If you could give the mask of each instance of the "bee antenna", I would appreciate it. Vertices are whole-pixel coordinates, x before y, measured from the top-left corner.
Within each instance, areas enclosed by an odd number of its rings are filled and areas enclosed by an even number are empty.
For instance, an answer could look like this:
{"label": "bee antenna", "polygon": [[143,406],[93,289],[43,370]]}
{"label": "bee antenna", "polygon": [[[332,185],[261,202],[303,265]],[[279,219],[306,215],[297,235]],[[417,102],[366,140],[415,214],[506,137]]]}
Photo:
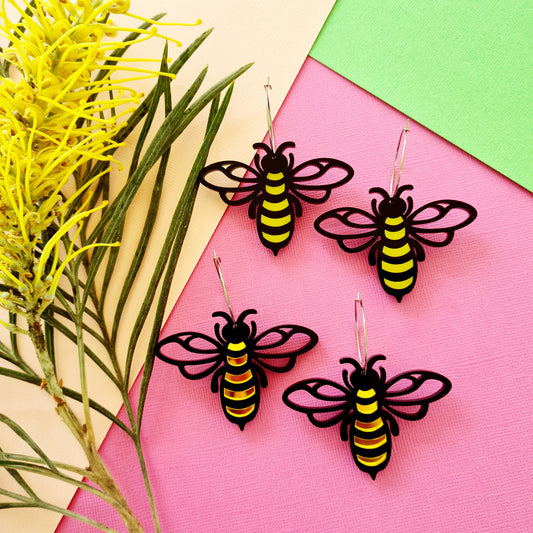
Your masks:
{"label": "bee antenna", "polygon": [[267,144],[260,142],[256,142],[258,143],[254,143],[252,147],[256,150],[261,149],[262,149],[268,154],[274,155],[273,154],[272,149]]}
{"label": "bee antenna", "polygon": [[380,187],[372,187],[369,191],[369,193],[375,193],[379,194],[385,199],[391,198],[390,197],[390,196],[385,189],[384,189]]}
{"label": "bee antenna", "polygon": [[342,364],[349,364],[353,366],[355,370],[361,370],[361,366],[359,364],[355,359],[351,358],[341,358],[339,362]]}
{"label": "bee antenna", "polygon": [[367,369],[368,370],[372,369],[374,364],[378,361],[387,359],[385,355],[375,355],[371,357],[368,362]]}
{"label": "bee antenna", "polygon": [[277,149],[274,154],[274,156],[281,155],[285,149],[286,150],[288,148],[293,148],[295,147],[295,143],[291,141],[287,141],[287,142],[282,143]]}
{"label": "bee antenna", "polygon": [[406,190],[411,190],[414,188],[413,185],[407,184],[405,185],[400,186],[402,187],[397,188],[396,194],[398,197]]}
{"label": "bee antenna", "polygon": [[257,310],[253,309],[249,309],[242,312],[237,319],[237,322],[243,322],[246,317],[247,316],[251,314],[257,314]]}

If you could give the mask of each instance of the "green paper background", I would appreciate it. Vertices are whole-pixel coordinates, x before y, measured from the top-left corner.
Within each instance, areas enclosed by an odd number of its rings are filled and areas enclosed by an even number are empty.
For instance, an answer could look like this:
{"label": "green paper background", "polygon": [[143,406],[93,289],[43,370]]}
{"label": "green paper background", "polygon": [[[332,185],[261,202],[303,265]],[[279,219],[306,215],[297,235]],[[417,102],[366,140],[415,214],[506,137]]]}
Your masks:
{"label": "green paper background", "polygon": [[533,45],[531,37],[533,25],[533,2],[516,0],[502,1],[481,0],[415,1],[379,0],[373,3],[356,0],[338,0],[310,53],[312,57],[402,112],[529,190],[533,192],[533,127],[532,99],[533,87]]}

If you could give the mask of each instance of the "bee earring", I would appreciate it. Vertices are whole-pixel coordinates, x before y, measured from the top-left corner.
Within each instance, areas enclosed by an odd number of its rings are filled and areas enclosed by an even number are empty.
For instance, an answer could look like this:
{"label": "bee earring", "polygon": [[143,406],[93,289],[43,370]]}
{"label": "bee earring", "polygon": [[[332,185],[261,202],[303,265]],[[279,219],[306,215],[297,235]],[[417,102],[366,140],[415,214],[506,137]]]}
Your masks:
{"label": "bee earring", "polygon": [[[358,468],[375,479],[377,474],[387,466],[391,453],[391,435],[398,436],[399,428],[395,416],[406,420],[419,420],[426,415],[430,403],[434,402],[446,395],[451,389],[451,383],[446,377],[430,371],[416,370],[400,374],[388,381],[384,367],[375,370],[374,365],[378,362],[386,359],[384,355],[375,355],[368,359],[366,349],[366,328],[362,301],[358,294],[355,304],[355,314],[358,361],[351,358],[340,358],[340,364],[346,364],[354,368],[350,373],[346,367],[342,372],[343,385],[321,378],[300,381],[289,387],[283,394],[283,400],[286,405],[295,410],[306,414],[313,425],[323,428],[333,426],[340,422],[340,436],[343,441],[349,440],[352,456]],[[360,332],[357,317],[357,305],[360,305],[363,320],[364,354],[361,353]]]}
{"label": "bee earring", "polygon": [[[453,239],[455,231],[468,225],[476,218],[477,212],[475,208],[463,202],[455,200],[441,200],[431,202],[413,211],[413,201],[411,197],[402,198],[402,193],[413,189],[412,185],[399,186],[400,177],[404,158],[408,121],[398,143],[389,193],[378,187],[371,188],[369,192],[377,194],[383,198],[379,201],[374,197],[371,202],[372,214],[357,208],[348,207],[331,210],[321,215],[315,222],[315,229],[324,236],[335,239],[342,250],[351,253],[360,252],[370,247],[368,260],[371,266],[377,266],[380,282],[385,292],[393,296],[399,301],[414,288],[418,272],[418,262],[425,260],[425,252],[422,245],[441,247],[448,245]],[[396,164],[402,139],[403,134],[403,146],[399,170],[396,174]]]}
{"label": "bee earring", "polygon": [[222,409],[227,419],[241,429],[257,415],[260,401],[260,388],[269,385],[265,370],[276,372],[287,372],[294,367],[297,357],[313,348],[318,342],[318,334],[307,328],[296,325],[285,325],[275,326],[258,335],[255,321],[247,323],[246,319],[249,315],[258,313],[253,309],[245,310],[235,319],[220,267],[220,258],[214,253],[214,261],[223,290],[229,312],[214,312],[212,316],[222,318],[225,323],[214,323],[214,338],[202,333],[188,332],[172,334],[159,341],[155,349],[155,355],[164,362],[177,366],[183,376],[188,379],[197,380],[211,375],[211,389],[213,393],[219,392]]}
{"label": "bee earring", "polygon": [[[232,207],[249,203],[248,212],[250,219],[256,219],[257,232],[261,243],[276,255],[280,249],[288,245],[294,232],[295,218],[302,216],[302,201],[317,204],[325,202],[329,197],[333,189],[347,183],[353,176],[354,172],[351,166],[339,160],[328,158],[319,158],[310,160],[295,167],[293,153],[283,153],[296,146],[294,142],[284,142],[276,148],[274,138],[268,90],[272,88],[267,80],[265,87],[267,121],[270,146],[263,143],[253,143],[253,148],[265,152],[261,157],[257,152],[253,160],[255,168],[239,162],[230,160],[217,162],[207,166],[199,172],[199,181],[205,186],[218,192],[223,201]],[[228,185],[222,184],[219,179],[224,176],[232,181]]]}

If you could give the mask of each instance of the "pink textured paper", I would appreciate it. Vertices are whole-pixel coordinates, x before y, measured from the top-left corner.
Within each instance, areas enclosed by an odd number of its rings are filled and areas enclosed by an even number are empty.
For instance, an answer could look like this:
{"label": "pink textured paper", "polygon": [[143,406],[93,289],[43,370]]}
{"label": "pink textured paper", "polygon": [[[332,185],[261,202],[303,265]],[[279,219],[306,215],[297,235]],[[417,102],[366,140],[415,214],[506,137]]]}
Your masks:
{"label": "pink textured paper", "polygon": [[[397,141],[407,118],[315,61],[308,58],[276,119],[274,127],[277,143],[294,140],[296,164],[317,157],[335,157],[350,163],[356,171],[353,181],[334,192],[326,205],[305,205],[291,244],[276,256],[259,244],[254,223],[248,218],[246,206],[229,208],[166,324],[162,336],[185,330],[214,334],[212,312],[226,307],[212,259],[213,248],[220,256],[234,311],[256,308],[259,331],[284,323],[297,323],[314,329],[321,339],[316,349],[300,357],[294,369],[286,374],[269,374],[270,385],[263,390],[259,414],[242,432],[223,417],[218,395],[210,393],[209,380],[188,381],[175,368],[156,360],[143,427],[147,459],[164,532],[191,531],[244,532],[291,531],[437,532],[530,531],[533,506],[532,434],[533,366],[532,255],[533,195],[411,120],[402,183],[413,183],[415,207],[437,199],[458,199],[474,205],[480,214],[474,223],[458,232],[449,247],[428,249],[415,289],[399,303],[382,291],[375,268],[368,265],[367,254],[345,254],[334,242],[314,232],[313,222],[319,214],[334,207],[353,206],[370,209],[370,186],[388,188]],[[400,435],[394,439],[390,464],[374,481],[355,467],[347,443],[340,441],[338,428],[318,429],[280,401],[284,388],[298,380],[315,376],[340,380],[339,358],[356,356],[353,309],[356,291],[362,294],[366,312],[369,354],[385,353],[388,375],[421,368],[442,373],[452,380],[452,393],[434,404],[421,422],[399,421]],[[140,474],[134,466],[134,449],[118,428],[113,428],[102,446],[103,453],[145,525],[150,522]],[[78,494],[70,508],[93,516],[123,531],[114,513],[89,496]],[[92,529],[64,519],[57,532],[74,533]]]}

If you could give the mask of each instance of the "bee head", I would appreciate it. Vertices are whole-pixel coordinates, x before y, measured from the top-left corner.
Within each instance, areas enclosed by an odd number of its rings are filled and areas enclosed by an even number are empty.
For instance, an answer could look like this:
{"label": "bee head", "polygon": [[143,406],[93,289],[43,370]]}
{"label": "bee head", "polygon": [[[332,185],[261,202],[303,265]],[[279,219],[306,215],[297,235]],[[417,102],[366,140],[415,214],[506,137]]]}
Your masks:
{"label": "bee head", "polygon": [[379,205],[379,213],[387,213],[387,215],[392,217],[396,217],[400,216],[404,214],[407,206],[405,201],[401,198],[397,196],[393,197],[389,197],[381,201]]}
{"label": "bee head", "polygon": [[237,320],[234,324],[231,320],[222,328],[222,334],[224,338],[228,341],[233,342],[239,342],[243,340],[248,338],[250,333],[250,328],[245,322]]}
{"label": "bee head", "polygon": [[404,185],[397,189],[393,196],[391,196],[383,189],[378,187],[370,189],[371,193],[375,192],[381,195],[384,199],[380,201],[378,208],[380,214],[381,213],[391,217],[396,217],[404,215],[407,209],[407,202],[401,198],[402,191],[414,189],[412,185]]}
{"label": "bee head", "polygon": [[266,153],[261,159],[261,165],[264,172],[273,173],[273,174],[286,171],[289,167],[289,162],[287,157],[283,153],[284,150],[290,147],[294,147],[296,145],[292,142],[287,142],[281,144],[276,150],[275,152],[267,145],[263,143],[257,143],[252,146],[255,148],[262,148]]}
{"label": "bee head", "polygon": [[229,342],[240,342],[246,340],[250,337],[251,330],[249,325],[243,322],[247,315],[256,313],[258,311],[250,309],[241,313],[235,322],[229,314],[222,312],[217,312],[216,315],[225,318],[227,323],[222,328],[222,337]]}
{"label": "bee head", "polygon": [[340,364],[350,364],[355,368],[348,377],[348,371],[344,369],[345,383],[355,389],[362,388],[372,388],[376,389],[380,383],[381,377],[379,372],[372,367],[377,361],[386,359],[384,355],[374,355],[367,361],[366,368],[363,368],[357,360],[350,358],[344,358],[340,360]]}
{"label": "bee head", "polygon": [[358,382],[359,386],[364,385],[364,387],[369,389],[371,388],[375,389],[378,387],[380,380],[380,376],[378,372],[374,369],[370,367],[367,367],[366,372],[360,374],[357,379],[358,379],[357,384]]}

